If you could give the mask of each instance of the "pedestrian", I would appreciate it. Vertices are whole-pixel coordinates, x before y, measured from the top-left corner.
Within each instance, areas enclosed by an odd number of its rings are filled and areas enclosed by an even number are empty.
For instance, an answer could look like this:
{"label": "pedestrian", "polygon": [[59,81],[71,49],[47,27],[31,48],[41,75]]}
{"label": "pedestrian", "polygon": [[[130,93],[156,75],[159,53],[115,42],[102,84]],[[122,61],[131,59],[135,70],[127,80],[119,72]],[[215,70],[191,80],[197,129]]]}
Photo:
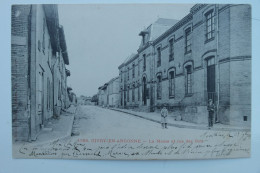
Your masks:
{"label": "pedestrian", "polygon": [[208,114],[208,128],[211,129],[209,128],[213,127],[213,121],[215,109],[215,107],[213,103],[213,101],[214,100],[210,99],[208,101],[208,108],[207,106]]}
{"label": "pedestrian", "polygon": [[168,111],[166,107],[166,104],[164,104],[163,109],[161,111],[161,124],[163,129],[166,128],[167,130],[167,121]]}

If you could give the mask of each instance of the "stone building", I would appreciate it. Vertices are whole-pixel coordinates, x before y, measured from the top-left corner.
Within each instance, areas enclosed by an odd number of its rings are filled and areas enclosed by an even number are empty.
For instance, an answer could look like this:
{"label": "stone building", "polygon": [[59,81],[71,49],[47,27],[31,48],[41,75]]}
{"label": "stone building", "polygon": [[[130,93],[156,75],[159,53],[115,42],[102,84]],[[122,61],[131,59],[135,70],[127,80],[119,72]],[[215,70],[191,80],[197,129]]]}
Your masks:
{"label": "stone building", "polygon": [[[61,28],[58,17],[58,10],[56,5],[12,5],[11,50],[12,74],[12,111],[13,139],[26,141],[35,140],[41,130],[47,122],[55,113],[55,108],[57,101],[56,93],[55,89],[58,88],[57,81],[58,77],[57,68],[58,61],[63,61],[68,64],[68,56],[65,55],[66,47],[64,47],[65,41],[60,32]],[[62,78],[60,78],[60,83],[63,83],[65,90],[66,88],[66,75]],[[61,97],[66,97],[66,92],[61,94]],[[66,69],[63,63],[63,72]]]}
{"label": "stone building", "polygon": [[120,90],[120,106],[124,108],[128,108],[146,111],[157,111],[161,109],[163,104],[167,104],[171,116],[178,117],[184,121],[199,123],[207,123],[208,120],[207,103],[209,99],[213,100],[216,107],[215,120],[224,124],[250,126],[251,118],[251,9],[250,5],[210,4],[197,4],[190,9],[190,13],[167,29],[159,31],[151,28],[163,23],[157,21],[138,34],[143,37],[140,46],[136,53],[126,59],[126,61],[119,66]]}
{"label": "stone building", "polygon": [[111,107],[118,107],[119,105],[119,77],[116,77],[112,79],[108,82],[108,106]]}
{"label": "stone building", "polygon": [[107,106],[108,100],[108,91],[107,89],[108,83],[103,84],[105,85],[99,87],[98,90],[98,105],[101,106]]}
{"label": "stone building", "polygon": [[118,107],[120,103],[119,98],[119,77],[115,77],[108,82],[98,88],[98,92],[96,98],[97,96],[97,105],[105,107]]}

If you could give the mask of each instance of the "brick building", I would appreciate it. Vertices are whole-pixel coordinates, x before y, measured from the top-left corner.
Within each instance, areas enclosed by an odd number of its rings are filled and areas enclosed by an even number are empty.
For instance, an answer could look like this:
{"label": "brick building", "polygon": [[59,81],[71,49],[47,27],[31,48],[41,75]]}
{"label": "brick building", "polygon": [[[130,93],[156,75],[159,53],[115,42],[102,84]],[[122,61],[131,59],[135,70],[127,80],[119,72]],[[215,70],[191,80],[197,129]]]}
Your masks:
{"label": "brick building", "polygon": [[[55,89],[66,90],[66,81],[65,64],[68,64],[68,57],[66,51],[66,44],[64,34],[62,28],[59,24],[57,5],[13,5],[12,8],[11,54],[12,70],[12,110],[13,140],[23,140],[25,141],[36,140],[37,136],[48,120],[56,114],[55,108],[58,100],[57,93]],[[61,98],[66,97],[67,91],[60,94]],[[60,67],[60,74],[56,73]],[[58,77],[63,74],[63,77]]]}
{"label": "brick building", "polygon": [[250,5],[208,4],[197,4],[190,9],[190,13],[176,23],[167,28],[158,27],[158,25],[165,25],[165,20],[160,19],[141,32],[142,40],[137,53],[132,55],[123,63],[119,66],[120,90],[120,106],[124,108],[136,109],[146,111],[157,111],[161,109],[163,104],[167,104],[170,112],[170,116],[178,117],[184,121],[199,123],[207,123],[208,119],[207,104],[208,99],[213,99],[216,109],[215,120],[224,124],[250,126],[251,118],[251,9]]}

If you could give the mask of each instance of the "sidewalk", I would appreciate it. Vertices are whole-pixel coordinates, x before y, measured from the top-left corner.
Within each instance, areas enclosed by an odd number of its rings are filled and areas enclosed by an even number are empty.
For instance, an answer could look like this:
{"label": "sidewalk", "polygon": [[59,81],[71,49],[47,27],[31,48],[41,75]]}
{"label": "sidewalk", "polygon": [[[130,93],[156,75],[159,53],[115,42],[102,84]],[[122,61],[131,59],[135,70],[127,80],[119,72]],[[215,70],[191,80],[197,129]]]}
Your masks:
{"label": "sidewalk", "polygon": [[46,126],[46,127],[43,128],[39,134],[35,142],[32,143],[41,143],[45,142],[52,141],[70,136],[71,136],[72,128],[75,114],[77,107],[76,107],[72,105],[66,110],[62,111],[62,113],[58,119],[51,118]]}
{"label": "sidewalk", "polygon": [[[148,112],[150,113],[144,112],[139,112],[125,109],[113,108],[109,108],[109,109],[125,113],[141,118],[152,121],[157,123],[161,123],[161,117],[159,113],[153,112]],[[183,121],[178,121],[173,118],[175,117],[168,117],[168,125],[180,128],[187,128],[204,130],[208,130],[207,124],[199,124],[191,123]],[[250,131],[250,128],[248,127],[240,127],[228,125],[220,124],[221,123],[218,123],[214,124],[213,128],[210,129],[213,130],[220,131],[218,130],[225,131],[245,131]]]}

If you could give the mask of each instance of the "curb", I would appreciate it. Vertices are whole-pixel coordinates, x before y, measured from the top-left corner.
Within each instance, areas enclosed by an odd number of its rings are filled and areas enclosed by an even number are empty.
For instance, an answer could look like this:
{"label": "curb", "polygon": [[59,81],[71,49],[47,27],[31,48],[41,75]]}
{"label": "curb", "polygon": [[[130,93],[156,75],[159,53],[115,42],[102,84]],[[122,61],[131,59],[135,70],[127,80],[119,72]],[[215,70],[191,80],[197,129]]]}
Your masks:
{"label": "curb", "polygon": [[[209,130],[208,128],[207,126],[203,127],[190,125],[191,126],[187,125],[184,125],[171,123],[167,123],[168,125],[169,126],[181,128],[197,129],[200,130]],[[161,121],[156,120],[149,118],[145,117],[132,113],[122,110],[115,109],[111,108],[108,109],[112,110],[125,113],[128,114],[144,119],[157,123],[161,124]],[[249,129],[242,129],[226,128],[216,128],[214,127],[210,129],[210,130],[217,131],[252,131]]]}

